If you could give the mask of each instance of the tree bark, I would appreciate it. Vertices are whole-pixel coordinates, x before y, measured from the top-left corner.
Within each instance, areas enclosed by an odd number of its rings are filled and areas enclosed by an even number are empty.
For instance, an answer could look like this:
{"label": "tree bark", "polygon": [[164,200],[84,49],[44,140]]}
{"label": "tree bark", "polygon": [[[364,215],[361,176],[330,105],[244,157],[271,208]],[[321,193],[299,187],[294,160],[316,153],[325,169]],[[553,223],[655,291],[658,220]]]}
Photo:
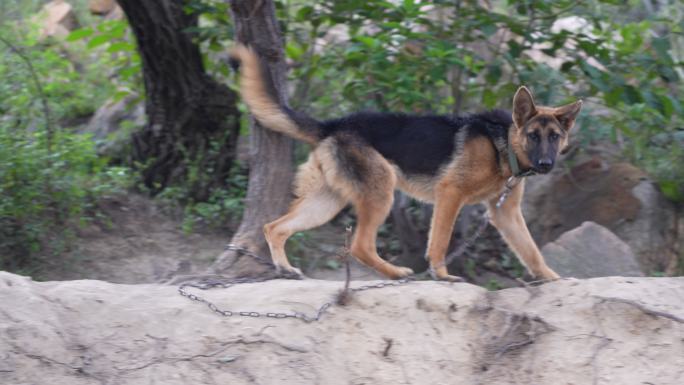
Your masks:
{"label": "tree bark", "polygon": [[[291,187],[294,173],[293,162],[293,140],[264,128],[251,119],[250,142],[249,181],[242,222],[230,242],[268,258],[269,252],[263,234],[263,225],[284,214],[292,198]],[[285,83],[286,77],[286,66],[283,47],[283,38],[275,16],[275,8],[272,0],[230,0],[235,29],[236,40],[254,48],[266,65],[281,103],[286,104],[287,99]],[[249,258],[243,258],[241,254],[231,251],[225,251],[210,268],[211,273],[239,276],[272,274],[273,272]]]}
{"label": "tree bark", "polygon": [[189,197],[198,200],[206,200],[213,189],[224,187],[236,154],[236,145],[239,132],[239,113],[236,106],[237,95],[226,86],[218,83],[206,74],[198,46],[192,40],[192,35],[187,32],[188,28],[197,26],[197,15],[187,14],[183,8],[184,0],[118,0],[120,5],[127,17],[136,37],[142,60],[146,100],[147,126],[133,136],[133,161],[141,170],[144,184],[154,194],[173,184],[189,186]]}

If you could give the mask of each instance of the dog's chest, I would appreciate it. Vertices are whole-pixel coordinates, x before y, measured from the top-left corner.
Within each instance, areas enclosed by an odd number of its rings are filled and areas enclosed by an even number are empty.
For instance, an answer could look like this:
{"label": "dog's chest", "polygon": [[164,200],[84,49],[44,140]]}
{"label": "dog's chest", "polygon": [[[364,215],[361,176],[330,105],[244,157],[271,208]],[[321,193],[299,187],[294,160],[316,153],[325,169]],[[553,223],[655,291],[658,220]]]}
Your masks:
{"label": "dog's chest", "polygon": [[470,194],[467,193],[466,204],[475,204],[491,200],[496,199],[504,192],[505,188],[506,178],[495,176],[479,184],[479,186],[470,186],[469,188]]}

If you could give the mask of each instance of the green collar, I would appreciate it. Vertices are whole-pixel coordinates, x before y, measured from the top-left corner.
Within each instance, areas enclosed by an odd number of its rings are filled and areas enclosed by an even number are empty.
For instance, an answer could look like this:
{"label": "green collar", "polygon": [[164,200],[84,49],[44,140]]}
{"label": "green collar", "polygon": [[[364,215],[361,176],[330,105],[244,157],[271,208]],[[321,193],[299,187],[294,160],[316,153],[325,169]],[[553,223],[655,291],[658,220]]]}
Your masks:
{"label": "green collar", "polygon": [[512,175],[519,178],[529,176],[535,174],[535,172],[532,168],[525,171],[521,171],[517,157],[514,152],[511,144],[509,142],[507,148],[508,157],[508,161],[510,169],[511,169]]}

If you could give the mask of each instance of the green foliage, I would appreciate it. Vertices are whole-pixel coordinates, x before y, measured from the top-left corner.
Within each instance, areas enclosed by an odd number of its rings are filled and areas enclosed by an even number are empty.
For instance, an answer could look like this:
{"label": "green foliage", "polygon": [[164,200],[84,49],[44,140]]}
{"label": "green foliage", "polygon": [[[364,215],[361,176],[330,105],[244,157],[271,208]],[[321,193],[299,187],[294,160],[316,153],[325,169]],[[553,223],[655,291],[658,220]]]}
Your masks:
{"label": "green foliage", "polygon": [[[89,67],[87,73],[97,73],[101,77],[103,68],[109,78],[113,80],[107,94],[114,101],[118,101],[131,94],[141,94],[142,86],[141,60],[128,24],[126,20],[110,20],[101,22],[95,26],[88,26],[72,31],[66,39],[69,49],[80,54],[76,60],[81,63],[88,63]],[[91,63],[84,55],[96,53],[99,59]],[[111,92],[112,87],[116,90]]]}
{"label": "green foliage", "polygon": [[71,228],[88,223],[96,214],[96,201],[102,197],[123,192],[129,186],[130,176],[125,168],[107,166],[107,160],[99,157],[89,136],[59,131],[54,138],[54,152],[49,152],[46,145],[46,135],[43,131],[22,132],[0,123],[0,194],[3,198],[0,202],[0,222],[4,228],[0,236],[0,268],[29,268],[31,253],[43,250],[54,250],[55,243],[46,243],[50,238],[63,243]]}
{"label": "green foliage", "polygon": [[[0,43],[3,54],[0,60],[0,115],[0,219],[0,268],[32,273],[36,265],[36,254],[46,255],[67,248],[74,229],[91,221],[97,214],[96,206],[99,199],[112,194],[123,193],[130,185],[131,178],[126,168],[108,166],[108,160],[97,153],[94,142],[90,135],[78,133],[74,128],[75,124],[93,113],[114,91],[107,80],[97,70],[97,66],[81,68],[71,59],[81,53],[50,42],[38,42],[34,28],[20,23],[9,26],[1,26],[0,33],[6,42],[18,48],[16,52],[4,43]],[[42,103],[47,103],[48,116]]]}
{"label": "green foliage", "polygon": [[169,187],[162,191],[156,198],[170,213],[182,212],[182,227],[185,232],[189,233],[199,228],[214,228],[233,227],[239,225],[236,221],[241,218],[244,207],[244,200],[247,188],[248,177],[247,170],[238,164],[232,170],[224,188],[213,190],[206,201],[188,201],[189,193],[181,186]]}
{"label": "green foliage", "polygon": [[504,287],[500,282],[495,279],[492,278],[486,283],[484,287],[488,290],[491,291],[495,291],[503,289]]}

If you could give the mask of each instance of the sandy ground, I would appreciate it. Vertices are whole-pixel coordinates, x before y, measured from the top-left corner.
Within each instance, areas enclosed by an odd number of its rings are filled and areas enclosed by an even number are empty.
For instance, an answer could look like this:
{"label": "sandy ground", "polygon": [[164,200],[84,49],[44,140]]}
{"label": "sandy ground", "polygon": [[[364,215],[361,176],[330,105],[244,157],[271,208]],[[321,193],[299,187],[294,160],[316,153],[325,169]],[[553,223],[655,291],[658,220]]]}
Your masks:
{"label": "sandy ground", "polygon": [[[58,385],[102,384],[113,385],[144,384],[323,384],[327,385],[370,384],[533,384],[537,385],[638,384],[679,385],[684,377],[684,278],[599,278],[587,280],[563,280],[539,286],[489,292],[475,285],[438,282],[419,282],[355,293],[346,306],[332,306],[317,323],[307,323],[291,318],[221,317],[202,304],[180,296],[176,287],[156,284],[124,285],[91,280],[37,283],[20,276],[0,272],[0,383],[10,385],[49,384]],[[223,310],[314,314],[319,305],[334,298],[341,283],[315,280],[293,281],[277,280],[194,293],[206,297]]]}

